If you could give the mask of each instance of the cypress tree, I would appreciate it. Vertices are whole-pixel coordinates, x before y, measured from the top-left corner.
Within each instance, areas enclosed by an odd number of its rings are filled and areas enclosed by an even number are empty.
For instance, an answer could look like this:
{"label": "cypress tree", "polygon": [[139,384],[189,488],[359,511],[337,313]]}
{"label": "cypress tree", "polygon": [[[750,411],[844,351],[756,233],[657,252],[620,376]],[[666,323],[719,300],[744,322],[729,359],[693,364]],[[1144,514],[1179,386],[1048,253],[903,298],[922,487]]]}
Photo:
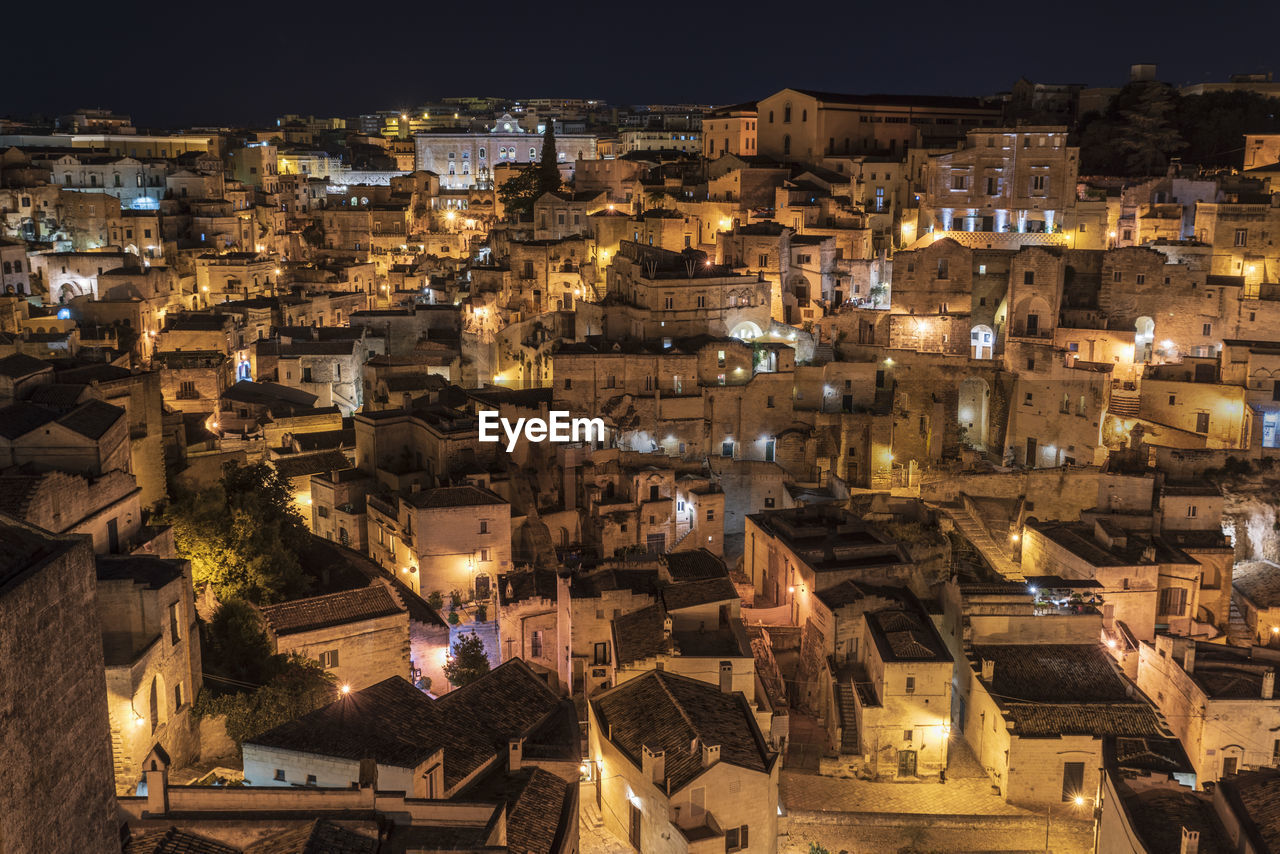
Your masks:
{"label": "cypress tree", "polygon": [[562,183],[558,167],[558,162],[553,125],[552,121],[548,120],[545,126],[541,155],[538,168],[538,185],[539,195],[544,192],[556,192],[561,188]]}

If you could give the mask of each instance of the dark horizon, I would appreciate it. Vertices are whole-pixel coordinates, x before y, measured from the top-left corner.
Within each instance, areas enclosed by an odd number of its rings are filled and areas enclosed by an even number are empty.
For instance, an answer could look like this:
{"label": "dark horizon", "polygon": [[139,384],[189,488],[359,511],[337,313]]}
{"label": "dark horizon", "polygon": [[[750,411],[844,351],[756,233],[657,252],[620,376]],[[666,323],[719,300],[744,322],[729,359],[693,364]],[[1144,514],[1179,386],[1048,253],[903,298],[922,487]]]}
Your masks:
{"label": "dark horizon", "polygon": [[[1020,76],[1039,82],[1122,86],[1133,63],[1156,63],[1159,79],[1178,85],[1227,79],[1231,74],[1275,71],[1264,18],[1280,16],[1239,2],[1215,6],[1215,17],[1254,20],[1229,40],[1208,40],[1190,18],[1197,7],[1187,0],[1174,0],[1157,18],[1136,9],[1084,2],[1070,11],[1025,10],[993,19],[974,10],[929,0],[911,9],[911,22],[937,18],[936,26],[905,26],[896,8],[807,9],[788,28],[772,6],[754,3],[725,7],[681,9],[682,17],[645,17],[626,7],[598,8],[582,4],[517,6],[479,21],[437,9],[403,13],[395,22],[351,22],[348,7],[326,2],[311,5],[293,22],[289,11],[273,14],[260,32],[232,30],[221,21],[204,20],[205,6],[179,11],[154,3],[135,4],[137,12],[109,15],[89,6],[56,42],[56,62],[44,41],[24,38],[7,45],[9,69],[22,69],[32,84],[7,92],[0,113],[15,118],[38,114],[48,117],[95,106],[131,115],[139,128],[197,125],[262,125],[285,113],[346,117],[383,109],[407,108],[442,96],[553,97],[599,98],[615,104],[672,103],[730,104],[761,98],[786,86],[834,91],[987,96],[1008,89]],[[7,9],[11,32],[38,32],[50,23],[34,6]]]}

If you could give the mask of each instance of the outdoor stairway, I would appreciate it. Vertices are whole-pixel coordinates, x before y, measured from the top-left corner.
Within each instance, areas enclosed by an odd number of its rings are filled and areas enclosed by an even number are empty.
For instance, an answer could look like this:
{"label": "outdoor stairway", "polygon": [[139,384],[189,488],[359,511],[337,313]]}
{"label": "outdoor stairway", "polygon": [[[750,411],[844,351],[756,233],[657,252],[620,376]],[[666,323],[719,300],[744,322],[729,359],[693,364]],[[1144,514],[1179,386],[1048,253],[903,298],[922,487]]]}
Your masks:
{"label": "outdoor stairway", "polygon": [[587,828],[599,829],[603,828],[603,822],[600,810],[596,804],[594,783],[581,783],[579,789],[579,812],[580,820]]}
{"label": "outdoor stairway", "polygon": [[812,362],[815,364],[824,364],[835,360],[834,346],[829,342],[815,344]]}
{"label": "outdoor stairway", "polygon": [[957,531],[973,545],[993,569],[1008,580],[1022,581],[1024,577],[1020,567],[1007,556],[1005,549],[998,546],[983,524],[962,505],[957,507],[943,507],[944,510],[953,521]]}
{"label": "outdoor stairway", "polygon": [[1106,411],[1113,416],[1130,418],[1139,416],[1140,411],[1140,397],[1137,392],[1123,391],[1113,391]]}
{"label": "outdoor stairway", "polygon": [[857,728],[857,718],[853,687],[851,682],[839,679],[836,683],[837,699],[841,721],[841,734],[840,753],[845,754],[856,754],[860,752]]}
{"label": "outdoor stairway", "polygon": [[1228,642],[1230,646],[1250,647],[1253,643],[1253,635],[1244,619],[1234,595],[1231,600],[1229,615],[1229,621],[1226,632]]}

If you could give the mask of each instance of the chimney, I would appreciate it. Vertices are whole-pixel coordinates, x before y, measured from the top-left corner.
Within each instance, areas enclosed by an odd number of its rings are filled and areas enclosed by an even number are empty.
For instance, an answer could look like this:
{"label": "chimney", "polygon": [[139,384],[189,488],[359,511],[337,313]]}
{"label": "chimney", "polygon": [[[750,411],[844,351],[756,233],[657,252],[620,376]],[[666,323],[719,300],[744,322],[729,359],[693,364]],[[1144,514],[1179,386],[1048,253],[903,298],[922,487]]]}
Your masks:
{"label": "chimney", "polygon": [[658,785],[663,785],[666,777],[665,772],[665,751],[660,750],[654,751],[646,745],[642,745],[642,774],[652,782]]}
{"label": "chimney", "polygon": [[733,679],[733,666],[731,661],[721,661],[719,665],[719,683],[721,692],[726,693],[732,693],[733,689],[732,685]]}
{"label": "chimney", "polygon": [[708,745],[704,744],[702,748],[702,767],[706,768],[720,761],[721,745]]}
{"label": "chimney", "polygon": [[1198,854],[1200,832],[1188,829],[1184,826],[1182,829],[1181,841],[1179,854]]}
{"label": "chimney", "polygon": [[518,738],[513,738],[509,740],[509,771],[515,771],[520,770],[522,766],[523,743],[524,739],[522,736]]}
{"label": "chimney", "polygon": [[146,813],[150,816],[165,816],[169,810],[169,800],[167,788],[167,771],[162,767],[154,767],[145,771],[144,775],[147,788],[146,805]]}
{"label": "chimney", "polygon": [[1196,646],[1194,642],[1190,642],[1184,652],[1183,661],[1183,668],[1186,673],[1191,674],[1195,673],[1196,650]]}
{"label": "chimney", "polygon": [[984,658],[981,662],[981,676],[982,680],[989,683],[993,681],[995,664],[994,660]]}
{"label": "chimney", "polygon": [[1261,692],[1261,698],[1265,700],[1270,700],[1274,698],[1275,678],[1275,669],[1273,668],[1264,672],[1263,676]]}

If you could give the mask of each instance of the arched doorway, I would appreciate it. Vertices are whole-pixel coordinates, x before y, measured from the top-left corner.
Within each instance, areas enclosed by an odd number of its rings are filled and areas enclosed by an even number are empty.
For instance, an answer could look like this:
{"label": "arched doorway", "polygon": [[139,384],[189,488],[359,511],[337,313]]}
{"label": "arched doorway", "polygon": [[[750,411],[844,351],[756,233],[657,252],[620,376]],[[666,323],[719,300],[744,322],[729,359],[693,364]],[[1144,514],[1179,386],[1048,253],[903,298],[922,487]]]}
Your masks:
{"label": "arched doorway", "polygon": [[993,358],[994,340],[994,333],[990,326],[978,325],[971,328],[971,355],[974,360],[989,360]]}
{"label": "arched doorway", "polygon": [[745,341],[749,341],[761,337],[762,331],[758,325],[750,321],[743,321],[733,328],[731,336]]}
{"label": "arched doorway", "polygon": [[1140,316],[1135,323],[1135,337],[1134,364],[1149,362],[1152,356],[1154,335],[1154,320],[1148,316]]}
{"label": "arched doorway", "polygon": [[971,377],[961,382],[958,389],[957,421],[963,444],[981,450],[985,450],[988,438],[988,427],[990,400],[990,387],[984,379]]}

